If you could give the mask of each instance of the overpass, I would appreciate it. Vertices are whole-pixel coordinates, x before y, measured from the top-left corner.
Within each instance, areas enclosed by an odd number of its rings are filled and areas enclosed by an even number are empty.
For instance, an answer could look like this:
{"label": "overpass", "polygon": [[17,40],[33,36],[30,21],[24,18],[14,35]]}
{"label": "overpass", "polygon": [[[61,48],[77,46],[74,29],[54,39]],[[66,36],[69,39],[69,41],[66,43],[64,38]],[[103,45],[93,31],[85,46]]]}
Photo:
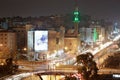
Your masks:
{"label": "overpass", "polygon": [[63,69],[59,70],[53,69],[55,70],[44,70],[36,71],[24,72],[10,76],[6,78],[3,79],[6,80],[21,80],[22,78],[29,77],[29,76],[38,74],[43,75],[56,75],[54,76],[61,75],[67,75],[76,74],[77,72],[77,70],[69,70],[71,69],[65,70],[61,70]]}
{"label": "overpass", "polygon": [[[43,70],[37,71],[25,72],[14,75],[8,77],[3,80],[21,80],[23,78],[28,77],[34,75],[39,75],[37,74],[42,75],[54,75],[54,77],[58,75],[64,75],[62,76],[69,75],[73,74],[78,75],[77,72],[77,70],[65,69],[66,70],[62,69],[55,69],[49,70],[51,69],[47,70]],[[120,74],[120,70],[116,69],[100,69],[98,72],[98,74],[114,74],[112,75]]]}
{"label": "overpass", "polygon": [[[117,41],[118,43],[120,39],[120,35],[119,35],[117,36],[111,41],[107,42],[104,44],[100,46],[100,49],[99,47],[97,52],[97,50],[92,53],[96,53],[94,54],[94,58],[98,64],[99,65],[101,65],[104,61],[107,57],[108,59],[108,56],[114,55],[112,54],[118,51],[116,50],[117,51],[113,50],[113,52],[111,47],[116,45]],[[119,47],[118,49],[120,49]],[[103,46],[103,47],[102,48],[102,46]]]}
{"label": "overpass", "polygon": [[109,53],[111,52],[107,52],[111,50],[109,50],[110,47],[118,42],[119,42],[120,38],[120,34],[119,34],[116,36],[111,40],[105,43],[100,45],[97,47],[95,47],[91,49],[85,50],[87,51],[82,52],[82,54],[85,54],[86,52],[90,52],[94,55],[94,59],[99,65],[103,63],[104,61],[104,59],[106,59],[108,55],[113,55]]}

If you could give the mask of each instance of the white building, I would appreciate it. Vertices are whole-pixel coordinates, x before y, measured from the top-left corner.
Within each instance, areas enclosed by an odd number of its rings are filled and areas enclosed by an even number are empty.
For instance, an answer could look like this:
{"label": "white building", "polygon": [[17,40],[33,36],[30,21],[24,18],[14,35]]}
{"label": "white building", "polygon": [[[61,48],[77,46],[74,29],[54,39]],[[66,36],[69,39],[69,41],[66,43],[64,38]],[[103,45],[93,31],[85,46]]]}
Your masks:
{"label": "white building", "polygon": [[93,43],[94,41],[94,29],[96,29],[97,35],[97,40],[95,41],[100,41],[98,42],[103,41],[104,41],[106,36],[105,28],[101,27],[91,27],[89,28],[81,28],[79,29],[80,33],[80,40],[85,42],[88,43]]}

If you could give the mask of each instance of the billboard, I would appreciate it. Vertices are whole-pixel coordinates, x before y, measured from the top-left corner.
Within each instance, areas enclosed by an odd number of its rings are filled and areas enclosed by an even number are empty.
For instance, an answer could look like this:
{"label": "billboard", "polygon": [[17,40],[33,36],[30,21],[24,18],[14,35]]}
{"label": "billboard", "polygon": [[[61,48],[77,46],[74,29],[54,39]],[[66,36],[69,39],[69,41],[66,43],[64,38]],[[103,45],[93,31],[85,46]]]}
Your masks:
{"label": "billboard", "polygon": [[45,50],[48,50],[48,31],[35,31],[34,34],[34,50],[37,52]]}
{"label": "billboard", "polygon": [[28,40],[27,38],[28,42],[27,40],[28,44],[27,42],[28,48],[28,52],[33,52],[34,51],[33,44],[33,31],[28,31]]}

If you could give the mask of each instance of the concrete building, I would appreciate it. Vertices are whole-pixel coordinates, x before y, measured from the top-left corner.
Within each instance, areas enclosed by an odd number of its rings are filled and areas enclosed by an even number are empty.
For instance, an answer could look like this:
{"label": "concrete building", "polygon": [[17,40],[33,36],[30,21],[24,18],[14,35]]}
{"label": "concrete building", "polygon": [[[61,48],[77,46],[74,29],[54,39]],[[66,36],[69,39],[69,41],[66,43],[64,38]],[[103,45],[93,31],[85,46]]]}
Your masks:
{"label": "concrete building", "polygon": [[16,53],[16,48],[17,50],[16,43],[16,34],[15,33],[10,31],[6,31],[2,30],[1,32],[0,30],[0,58],[6,58],[11,57],[11,56],[15,58],[16,56],[15,57]]}
{"label": "concrete building", "polygon": [[78,46],[79,42],[78,44],[78,39],[74,37],[70,37],[68,38],[64,38],[64,45],[65,49],[64,47],[66,53],[73,54],[73,55],[77,53],[78,51]]}
{"label": "concrete building", "polygon": [[26,27],[24,26],[19,26],[15,27],[12,27],[12,29],[16,34],[17,39],[16,37],[17,41],[16,44],[17,48],[17,51],[22,52],[23,49],[27,47],[27,36],[26,38],[27,34]]}
{"label": "concrete building", "polygon": [[[64,27],[63,29],[61,26],[60,31],[50,30],[40,30],[28,31],[28,39],[27,44],[28,42],[27,46],[28,52],[29,60],[40,59],[44,57],[42,56],[46,56],[47,58],[47,55],[51,55],[56,53],[59,52],[59,51],[64,49]],[[47,31],[46,39],[47,37],[47,42],[45,42],[46,44],[46,46],[40,45],[42,46],[36,47],[36,39],[38,39],[40,37],[40,40],[44,39],[41,37],[39,36],[43,35],[45,34],[43,33],[46,33]],[[40,34],[37,33],[38,31],[39,33]],[[38,36],[36,36],[37,34]],[[43,48],[44,46],[44,50]]]}
{"label": "concrete building", "polygon": [[89,43],[93,42],[93,28],[81,28],[79,29],[80,35],[81,42],[82,41]]}
{"label": "concrete building", "polygon": [[[105,28],[100,26],[98,27],[93,27],[85,28],[81,28],[79,29],[80,35],[80,40],[85,42],[86,43],[90,45],[93,45],[93,43],[101,42],[105,41],[106,37],[107,37]],[[95,34],[94,30],[96,30],[96,38],[97,36],[96,40],[94,40],[95,36]]]}

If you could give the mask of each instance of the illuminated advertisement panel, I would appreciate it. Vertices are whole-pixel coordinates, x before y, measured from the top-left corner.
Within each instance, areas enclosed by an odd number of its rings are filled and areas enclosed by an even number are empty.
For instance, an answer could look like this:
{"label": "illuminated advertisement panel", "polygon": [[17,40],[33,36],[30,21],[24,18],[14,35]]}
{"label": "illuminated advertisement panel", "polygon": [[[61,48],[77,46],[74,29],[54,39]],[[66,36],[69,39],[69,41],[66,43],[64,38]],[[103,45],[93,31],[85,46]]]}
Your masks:
{"label": "illuminated advertisement panel", "polygon": [[48,50],[48,31],[35,31],[35,35],[34,33],[35,37],[34,35],[34,42],[35,40],[34,45],[34,50],[37,52],[43,50]]}
{"label": "illuminated advertisement panel", "polygon": [[33,31],[28,31],[28,40],[27,38],[28,42],[27,40],[28,44],[27,42],[28,46],[28,52],[32,52],[34,48],[33,47]]}

